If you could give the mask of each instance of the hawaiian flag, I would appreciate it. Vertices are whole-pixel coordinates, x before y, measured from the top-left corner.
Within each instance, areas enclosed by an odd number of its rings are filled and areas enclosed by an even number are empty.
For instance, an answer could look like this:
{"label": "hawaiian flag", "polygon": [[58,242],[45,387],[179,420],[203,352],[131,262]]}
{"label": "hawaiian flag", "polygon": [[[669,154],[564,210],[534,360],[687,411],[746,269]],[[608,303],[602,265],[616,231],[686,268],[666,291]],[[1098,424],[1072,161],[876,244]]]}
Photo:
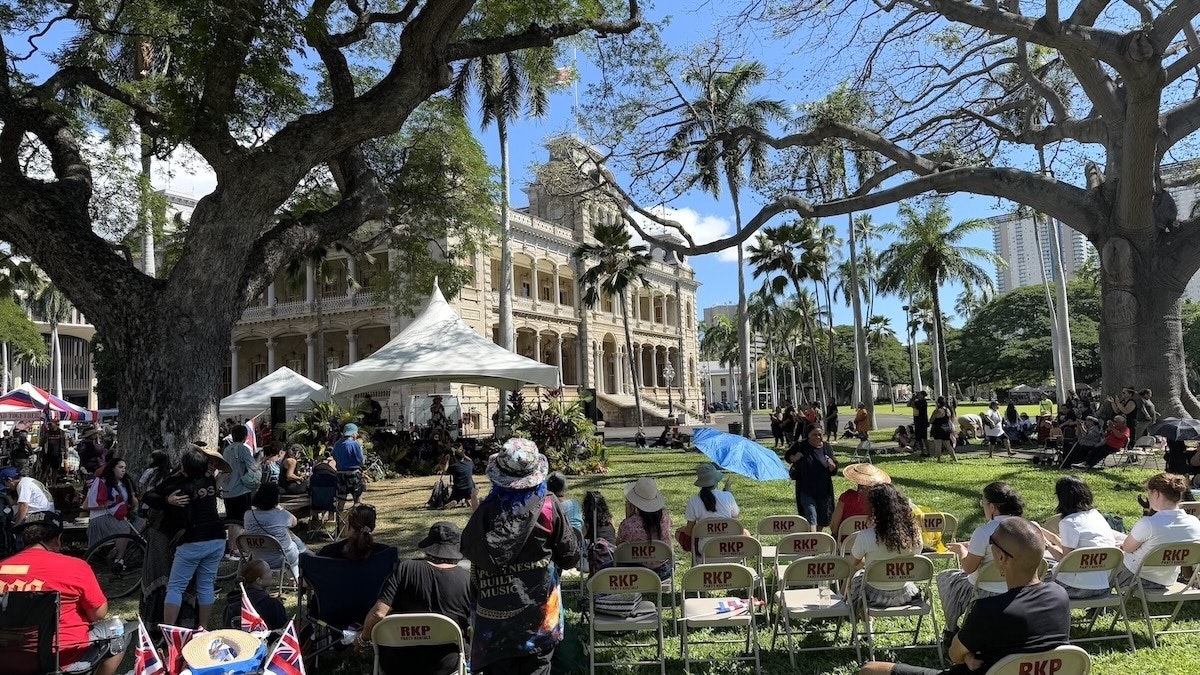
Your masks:
{"label": "hawaiian flag", "polygon": [[244,584],[239,584],[242,596],[241,611],[241,629],[250,633],[265,633],[270,631],[265,621],[252,605],[248,597]]}
{"label": "hawaiian flag", "polygon": [[166,668],[149,635],[141,621],[139,619],[138,636],[138,641],[135,651],[134,675],[165,675]]}
{"label": "hawaiian flag", "polygon": [[305,671],[299,642],[293,620],[289,622],[282,636],[267,659],[263,674],[280,675],[305,675]]}
{"label": "hawaiian flag", "polygon": [[245,444],[252,454],[257,453],[258,449],[255,427],[253,419],[249,419],[244,424],[247,431],[247,436]]}
{"label": "hawaiian flag", "polygon": [[159,627],[162,632],[167,646],[167,674],[172,675],[177,675],[187,667],[183,654],[183,648],[194,635],[205,632],[205,628],[191,629],[159,623]]}

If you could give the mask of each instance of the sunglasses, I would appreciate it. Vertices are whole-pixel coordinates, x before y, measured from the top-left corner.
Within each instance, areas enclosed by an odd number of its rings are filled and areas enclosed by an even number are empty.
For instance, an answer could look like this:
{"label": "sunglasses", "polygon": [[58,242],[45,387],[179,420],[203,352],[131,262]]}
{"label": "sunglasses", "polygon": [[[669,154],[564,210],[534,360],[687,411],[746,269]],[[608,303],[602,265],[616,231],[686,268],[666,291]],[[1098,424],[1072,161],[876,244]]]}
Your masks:
{"label": "sunglasses", "polygon": [[993,537],[989,537],[989,544],[993,546],[1002,553],[1008,558],[1013,558],[1012,554],[1003,548]]}

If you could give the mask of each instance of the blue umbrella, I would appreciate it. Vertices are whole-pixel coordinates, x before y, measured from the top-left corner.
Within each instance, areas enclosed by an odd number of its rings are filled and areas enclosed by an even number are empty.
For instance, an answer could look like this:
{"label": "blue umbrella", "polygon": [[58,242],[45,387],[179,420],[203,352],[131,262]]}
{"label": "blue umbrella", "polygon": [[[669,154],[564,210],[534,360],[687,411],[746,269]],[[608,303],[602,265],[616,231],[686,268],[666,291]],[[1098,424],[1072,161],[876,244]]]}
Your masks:
{"label": "blue umbrella", "polygon": [[693,441],[696,447],[722,469],[760,481],[779,480],[789,480],[789,469],[774,452],[755,442],[743,437],[718,431],[708,427],[696,428],[693,437]]}

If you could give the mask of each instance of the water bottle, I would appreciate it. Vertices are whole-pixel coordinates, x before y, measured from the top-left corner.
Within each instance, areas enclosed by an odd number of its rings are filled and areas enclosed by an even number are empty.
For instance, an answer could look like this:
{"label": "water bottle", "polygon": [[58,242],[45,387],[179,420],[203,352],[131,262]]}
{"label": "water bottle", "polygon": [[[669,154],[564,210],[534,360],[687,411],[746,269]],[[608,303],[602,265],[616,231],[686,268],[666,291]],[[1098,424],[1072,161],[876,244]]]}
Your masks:
{"label": "water bottle", "polygon": [[106,621],[106,626],[109,638],[116,638],[123,637],[125,628],[123,620],[118,616],[113,616]]}

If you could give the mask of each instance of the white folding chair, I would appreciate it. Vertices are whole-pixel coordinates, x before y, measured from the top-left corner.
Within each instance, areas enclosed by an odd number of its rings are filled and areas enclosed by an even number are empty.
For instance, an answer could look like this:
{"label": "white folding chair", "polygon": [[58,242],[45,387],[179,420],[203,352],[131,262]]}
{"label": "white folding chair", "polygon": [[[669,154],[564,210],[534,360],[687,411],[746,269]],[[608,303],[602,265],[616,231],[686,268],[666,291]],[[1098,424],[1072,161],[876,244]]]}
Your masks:
{"label": "white folding chair", "polygon": [[[665,675],[664,635],[662,621],[662,582],[652,570],[640,567],[612,567],[593,572],[587,583],[590,610],[589,631],[589,673],[594,675],[598,666],[612,667],[650,665],[658,665],[661,675]],[[605,647],[623,651],[633,648],[656,646],[655,659],[635,661],[612,661],[597,663],[596,658],[597,649],[596,632],[606,633],[624,632],[654,632],[657,640],[653,643],[630,644],[626,642]],[[644,595],[635,615],[623,618],[597,612],[595,602],[596,594],[626,594],[637,593]],[[645,599],[645,595],[653,595],[655,599],[651,608]]]}
{"label": "white folding chair", "polygon": [[443,615],[432,613],[419,613],[417,614],[395,614],[385,617],[374,626],[372,633],[369,637],[373,645],[374,657],[374,675],[383,675],[380,662],[380,647],[404,649],[404,648],[434,646],[449,644],[457,646],[459,654],[459,665],[458,672],[462,675],[466,675],[466,658],[463,634],[457,623]]}
{"label": "white folding chair", "polygon": [[780,541],[774,557],[773,572],[772,603],[776,593],[780,588],[779,584],[787,567],[795,560],[816,556],[834,554],[837,547],[835,540],[831,535],[821,532],[806,532],[787,535]]}
{"label": "white folding chair", "polygon": [[[772,598],[778,607],[773,624],[771,647],[773,651],[781,626],[784,631],[793,668],[797,667],[794,655],[798,652],[846,649],[848,644],[839,644],[838,639],[843,620],[849,624],[851,631],[849,644],[854,645],[857,659],[861,660],[861,646],[857,639],[851,605],[844,597],[833,590],[832,586],[848,578],[851,570],[850,564],[844,557],[830,554],[802,558],[792,562],[784,570],[779,589]],[[792,626],[793,621],[811,621],[837,619],[827,646],[797,648],[794,644]],[[801,632],[805,637],[813,633]]]}
{"label": "white folding chair", "polygon": [[[756,674],[761,674],[761,668],[756,626],[752,607],[756,582],[754,569],[735,563],[699,564],[686,571],[681,579],[681,590],[683,594],[682,615],[680,619],[681,655],[685,663],[685,673],[690,675],[692,659],[688,631],[717,628],[737,628],[746,630],[743,655],[717,659],[697,660],[711,662],[734,660],[741,661],[753,661]],[[740,640],[724,640],[706,641],[702,644],[727,644],[744,642]],[[707,593],[710,597],[699,597]]]}
{"label": "white folding chair", "polygon": [[[1084,547],[1074,550],[1065,556],[1055,567],[1050,578],[1052,583],[1062,574],[1087,573],[1105,573],[1109,579],[1110,591],[1108,595],[1091,598],[1069,600],[1070,609],[1096,610],[1113,607],[1117,608],[1118,617],[1124,621],[1126,637],[1131,650],[1135,648],[1133,634],[1121,592],[1112,582],[1112,573],[1123,565],[1124,553],[1117,547]],[[1092,631],[1099,615],[1099,611],[1089,611],[1089,622],[1084,632],[1085,637],[1072,639],[1068,633],[1068,642],[1085,642],[1121,639],[1121,635],[1093,636]]]}
{"label": "white folding chair", "polygon": [[[865,635],[870,660],[875,660],[875,634],[871,619],[875,617],[917,617],[917,623],[911,635],[910,644],[891,646],[894,650],[936,647],[940,663],[944,661],[944,653],[933,600],[932,583],[934,576],[934,566],[928,558],[918,555],[874,561],[867,564],[863,576],[864,587],[861,606],[861,616],[865,617]],[[867,601],[865,585],[873,582],[910,583],[917,585],[921,595],[906,605],[884,608],[871,607]],[[920,630],[927,615],[932,625],[933,644],[919,644]],[[881,634],[906,633],[908,631],[889,631]]]}
{"label": "white folding chair", "polygon": [[[930,537],[925,542],[927,547],[932,548],[931,542],[935,543],[940,540],[943,546],[952,542],[954,532],[957,528],[957,520],[953,515],[942,512],[929,512],[921,515],[921,530],[923,538]],[[922,554],[932,561],[938,562],[947,561],[953,564],[957,564],[957,557],[953,552],[933,550]]]}
{"label": "white folding chair", "polygon": [[849,535],[868,528],[868,516],[853,516],[843,520],[840,525],[836,535],[839,546]]}
{"label": "white folding chair", "polygon": [[872,444],[870,440],[862,440],[857,445],[850,455],[850,462],[860,462],[871,463]]}
{"label": "white folding chair", "polygon": [[765,537],[773,537],[768,541],[778,542],[780,538],[790,534],[802,533],[811,531],[811,526],[807,519],[798,515],[776,515],[763,518],[757,525],[757,534],[759,539],[763,544],[763,556],[767,559],[774,559],[776,546],[771,544],[767,544]]}
{"label": "white folding chair", "polygon": [[1148,465],[1153,461],[1156,468],[1162,468],[1162,447],[1157,437],[1148,435],[1137,438],[1133,446],[1125,451],[1126,461],[1121,463],[1123,468],[1128,468],[1137,465],[1144,469],[1152,468]]}
{"label": "white folding chair", "polygon": [[692,532],[692,563],[697,565],[700,561],[699,553],[704,539],[715,536],[722,536],[741,535],[746,530],[738,519],[714,517],[712,518],[703,518],[697,521]]}
{"label": "white folding chair", "polygon": [[[1126,589],[1125,598],[1136,597],[1140,600],[1153,647],[1158,648],[1157,636],[1169,634],[1200,633],[1200,628],[1170,630],[1185,601],[1200,601],[1200,543],[1177,543],[1160,545],[1147,553],[1138,569],[1135,582]],[[1141,571],[1148,568],[1175,568],[1191,565],[1195,568],[1187,584],[1175,582],[1162,591],[1146,590],[1142,582]],[[1174,602],[1175,606],[1171,614],[1153,615],[1150,611],[1149,604],[1167,604]],[[1153,620],[1167,619],[1167,623],[1162,630],[1154,630]]]}
{"label": "white folding chair", "polygon": [[847,536],[841,543],[839,547],[839,553],[843,556],[849,558],[852,554],[852,549],[857,538],[860,534],[860,532],[854,532]]}
{"label": "white folding chair", "polygon": [[1200,518],[1200,501],[1186,501],[1178,503],[1178,508],[1195,517]]}
{"label": "white folding chair", "polygon": [[702,547],[700,559],[700,564],[723,563],[737,563],[745,566],[755,571],[755,584],[761,591],[761,597],[765,600],[767,596],[765,579],[763,571],[763,558],[761,545],[755,538],[741,534],[736,535],[712,537],[705,539]]}
{"label": "white folding chair", "polygon": [[[272,571],[278,573],[280,593],[298,590],[299,582],[287,561],[282,546],[278,540],[271,536],[260,534],[242,534],[237,537],[235,543],[240,553],[242,565],[254,559],[266,560],[269,564],[272,560],[278,560],[279,564],[270,564]],[[286,580],[290,576],[293,584],[287,584]]]}
{"label": "white folding chair", "polygon": [[1005,657],[988,669],[985,675],[1029,675],[1033,673],[1051,673],[1067,675],[1089,675],[1091,667],[1090,655],[1080,647],[1065,645],[1048,651],[1032,653],[1014,654]]}
{"label": "white folding chair", "polygon": [[[674,550],[671,544],[661,541],[653,540],[645,542],[625,542],[619,545],[614,555],[614,562],[621,566],[631,566],[636,565],[656,569],[662,568],[660,564],[665,561],[668,569],[672,570],[672,575],[661,582],[663,596],[669,604],[671,611],[671,621],[672,631],[676,630],[675,624],[678,617],[678,604],[674,588],[674,575],[675,563]],[[660,605],[661,609],[666,609],[666,605]]]}

